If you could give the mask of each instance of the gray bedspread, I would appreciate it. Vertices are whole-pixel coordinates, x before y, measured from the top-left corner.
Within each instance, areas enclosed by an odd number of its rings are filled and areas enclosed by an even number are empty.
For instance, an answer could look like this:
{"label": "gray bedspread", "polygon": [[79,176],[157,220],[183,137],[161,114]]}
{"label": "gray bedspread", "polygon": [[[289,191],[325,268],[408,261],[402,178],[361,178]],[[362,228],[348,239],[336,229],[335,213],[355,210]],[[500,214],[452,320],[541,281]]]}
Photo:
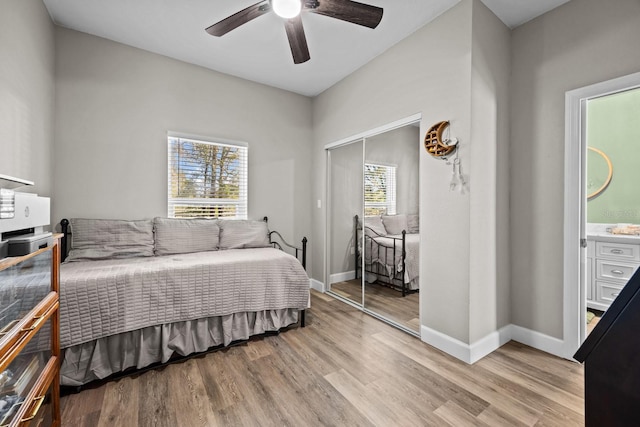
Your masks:
{"label": "gray bedspread", "polygon": [[273,248],[253,248],[127,259],[62,263],[60,271],[60,313],[61,347],[65,348],[97,339],[150,326],[243,312],[255,312],[291,308],[306,309],[309,298],[309,282],[307,274],[295,257]]}

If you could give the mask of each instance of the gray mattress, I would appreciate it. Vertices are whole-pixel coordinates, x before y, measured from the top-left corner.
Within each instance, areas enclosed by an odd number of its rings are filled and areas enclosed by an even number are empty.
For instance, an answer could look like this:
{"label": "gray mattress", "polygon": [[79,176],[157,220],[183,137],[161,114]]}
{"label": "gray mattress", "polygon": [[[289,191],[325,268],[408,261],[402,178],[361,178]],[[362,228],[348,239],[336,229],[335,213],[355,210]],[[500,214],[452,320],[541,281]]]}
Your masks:
{"label": "gray mattress", "polygon": [[61,348],[66,349],[62,369],[62,384],[78,385],[133,366],[142,367],[155,362],[165,362],[173,352],[184,355],[268,331],[277,330],[297,321],[298,310],[307,308],[309,300],[309,277],[295,257],[273,248],[255,248],[114,260],[71,262],[62,264],[60,272],[60,306]]}

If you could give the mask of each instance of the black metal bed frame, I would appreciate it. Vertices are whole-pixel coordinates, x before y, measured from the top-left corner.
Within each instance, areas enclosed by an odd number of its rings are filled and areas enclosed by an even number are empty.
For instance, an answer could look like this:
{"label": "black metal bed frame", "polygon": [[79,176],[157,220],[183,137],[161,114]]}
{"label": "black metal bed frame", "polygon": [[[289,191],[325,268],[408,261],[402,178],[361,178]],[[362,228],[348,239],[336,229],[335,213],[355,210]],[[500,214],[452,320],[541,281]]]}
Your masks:
{"label": "black metal bed frame", "polygon": [[[376,283],[401,291],[402,297],[419,291],[418,289],[412,290],[407,288],[405,281],[406,243],[406,230],[402,230],[402,238],[383,236],[378,233],[363,223],[360,225],[359,220],[359,216],[355,214],[354,219],[355,272],[355,279],[361,277],[363,268],[365,273],[375,274],[377,278]],[[367,264],[364,259],[360,260],[361,256],[359,248],[360,234],[364,229],[364,243],[363,247],[365,252],[374,250],[374,246],[377,247],[378,258],[387,260],[391,250],[392,259],[394,260],[393,273],[390,278],[385,265],[378,262]],[[393,240],[393,247],[382,245],[374,241],[374,237],[381,237]],[[401,268],[397,269],[395,264],[398,242],[401,242]]]}
{"label": "black metal bed frame", "polygon": [[[306,270],[306,264],[307,238],[303,237],[302,242],[302,247],[298,247],[290,244],[286,241],[278,231],[269,231],[268,235],[270,244],[274,248],[279,249],[284,251],[283,245],[295,251],[295,256],[301,263],[303,268]],[[60,222],[61,230],[63,234],[61,241],[61,261],[65,260],[68,254],[68,240],[72,233],[72,232],[69,228],[70,223],[68,219],[64,218]],[[306,314],[306,310],[300,310],[300,327],[305,327]],[[263,220],[268,223],[268,217],[264,216]],[[273,240],[276,235],[279,240]]]}

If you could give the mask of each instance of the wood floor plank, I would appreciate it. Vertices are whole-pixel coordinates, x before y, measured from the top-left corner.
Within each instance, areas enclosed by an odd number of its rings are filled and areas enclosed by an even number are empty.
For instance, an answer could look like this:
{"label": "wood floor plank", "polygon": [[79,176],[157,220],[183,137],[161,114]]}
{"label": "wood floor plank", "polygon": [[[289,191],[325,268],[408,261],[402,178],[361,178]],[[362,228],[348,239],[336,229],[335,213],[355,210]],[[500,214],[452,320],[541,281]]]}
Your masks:
{"label": "wood floor plank", "polygon": [[385,396],[385,400],[391,401],[394,406],[398,407],[397,411],[401,414],[399,418],[405,420],[405,413],[412,413],[412,418],[417,417],[419,421],[414,421],[419,425],[436,425],[440,424],[439,419],[433,412],[443,404],[441,394],[437,392],[431,387],[424,388],[419,388],[408,382],[397,381],[394,377],[394,372],[390,371],[388,376],[369,385],[369,389],[374,393],[380,396]]}
{"label": "wood floor plank", "polygon": [[440,426],[449,424],[459,426],[584,426],[583,373],[581,365],[560,359],[518,343],[509,343],[473,365],[466,364],[336,299],[312,291],[312,308],[307,311],[307,327],[290,329],[274,335],[253,339],[244,344],[213,352],[154,370],[102,384],[61,398],[62,423],[65,427],[90,426],[128,427],[133,426],[373,426]]}
{"label": "wood floor plank", "polygon": [[165,373],[166,367],[162,370],[153,370],[140,375],[139,379],[140,385],[140,389],[144,390],[144,399],[139,399],[138,425],[142,427],[162,427],[164,426],[169,427],[177,425],[177,421],[175,411],[176,407],[173,405],[166,405],[166,399],[169,394],[170,384]]}
{"label": "wood floor plank", "polygon": [[[208,399],[210,400],[212,409],[216,412],[220,412],[237,404],[243,400],[243,397],[234,378],[225,363],[226,358],[225,353],[236,348],[218,352],[218,357],[206,357],[196,359],[207,395]],[[228,416],[232,416],[232,410]]]}
{"label": "wood floor plank", "polygon": [[242,347],[249,360],[254,361],[267,356],[271,355],[271,348],[265,340],[261,339],[250,340],[250,344]]}
{"label": "wood floor plank", "polygon": [[69,395],[65,398],[68,403],[61,408],[61,416],[70,422],[77,423],[78,426],[85,425],[81,419],[85,418],[90,419],[92,414],[100,414],[105,392],[105,387],[100,387],[98,388],[91,388],[84,390],[82,394],[73,394]]}
{"label": "wood floor plank", "polygon": [[210,426],[215,425],[215,419],[202,377],[198,368],[197,359],[192,359],[181,363],[169,365],[166,369],[169,384],[181,384],[181,388],[173,387],[169,387],[166,399],[173,402],[173,406],[176,420],[176,425],[194,426]]}
{"label": "wood floor plank", "polygon": [[536,350],[522,344],[512,341],[508,345],[501,348],[499,352],[494,352],[491,356],[497,360],[499,360],[508,365],[512,365],[534,377],[556,386],[579,397],[584,396],[583,366],[577,363],[567,363],[567,361],[556,357],[551,357],[542,351]]}
{"label": "wood floor plank", "polygon": [[[256,369],[252,369],[252,364],[248,360],[243,350],[238,347],[234,347],[223,354],[225,367],[229,372],[235,383],[238,391],[243,397],[242,402],[235,404],[240,405],[252,412],[253,417],[262,421],[264,426],[281,426],[290,424],[278,403],[274,398],[265,384],[265,379],[261,378],[260,371]],[[218,355],[214,353],[212,356]]]}
{"label": "wood floor plank", "polygon": [[522,403],[505,389],[491,377],[483,376],[487,381],[483,381],[472,374],[472,370],[466,364],[437,351],[426,351],[423,347],[409,341],[394,340],[384,333],[374,335],[383,343],[392,346],[424,366],[472,393],[482,397],[492,404],[519,419],[528,425],[534,425],[542,414],[542,410],[530,407]]}
{"label": "wood floor plank", "polygon": [[[318,370],[317,364],[309,363],[304,365],[297,363],[299,357],[295,347],[284,345],[275,340],[270,343],[274,346],[274,353],[277,354],[281,369],[281,374],[287,382],[288,387],[292,388],[300,396],[315,396],[315,399],[306,399],[300,404],[308,406],[313,413],[317,415],[317,425],[334,425],[365,426],[370,425],[369,421],[342,395],[336,392],[330,383],[324,379],[324,370]],[[330,372],[336,372],[336,368]]]}
{"label": "wood floor plank", "polygon": [[523,422],[508,414],[492,405],[491,405],[476,417],[477,419],[493,427],[525,427],[528,425]]}
{"label": "wood floor plank", "polygon": [[455,402],[449,401],[434,411],[435,414],[448,424],[455,427],[463,425],[468,426],[473,426],[488,427],[489,425],[478,419],[458,405]]}
{"label": "wood floor plank", "polygon": [[99,421],[97,425],[99,427],[126,426],[131,425],[138,420],[139,400],[139,387],[140,383],[139,378],[126,377],[106,384],[104,394]]}
{"label": "wood floor plank", "polygon": [[579,414],[584,415],[584,399],[578,396],[524,372],[522,367],[507,364],[493,357],[487,357],[477,362],[477,366],[482,367],[493,373],[520,385],[537,394],[543,395],[556,402],[561,402],[561,405]]}
{"label": "wood floor plank", "polygon": [[366,387],[354,377],[344,370],[340,370],[329,374],[324,378],[341,394],[359,410],[361,414],[369,419],[373,425],[382,426],[398,425],[398,419],[395,414],[391,411],[384,401],[367,392]]}

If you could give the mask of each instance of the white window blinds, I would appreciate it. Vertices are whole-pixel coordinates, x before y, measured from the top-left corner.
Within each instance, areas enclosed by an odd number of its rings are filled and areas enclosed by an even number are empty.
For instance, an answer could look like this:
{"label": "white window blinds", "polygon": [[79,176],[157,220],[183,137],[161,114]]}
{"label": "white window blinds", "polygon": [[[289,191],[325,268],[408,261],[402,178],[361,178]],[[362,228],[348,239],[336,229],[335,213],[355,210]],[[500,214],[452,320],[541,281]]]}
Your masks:
{"label": "white window blinds", "polygon": [[396,167],[392,166],[368,163],[365,163],[364,174],[364,188],[365,210],[365,216],[378,215],[392,215],[396,214]]}
{"label": "white window blinds", "polygon": [[168,136],[168,217],[185,218],[226,218],[247,219],[248,147],[244,146]]}

